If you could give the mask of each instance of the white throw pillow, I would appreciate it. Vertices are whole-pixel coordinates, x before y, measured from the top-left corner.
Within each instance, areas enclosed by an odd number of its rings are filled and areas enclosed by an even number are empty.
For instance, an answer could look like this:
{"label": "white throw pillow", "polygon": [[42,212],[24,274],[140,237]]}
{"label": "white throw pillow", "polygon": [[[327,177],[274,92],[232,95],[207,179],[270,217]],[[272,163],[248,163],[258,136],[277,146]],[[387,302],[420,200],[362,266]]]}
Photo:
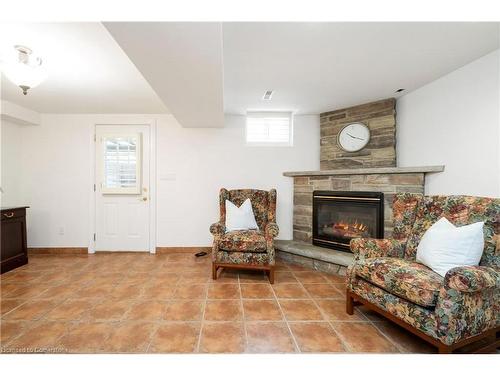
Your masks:
{"label": "white throw pillow", "polygon": [[248,197],[239,208],[227,199],[225,203],[226,211],[226,233],[231,231],[238,230],[259,229],[255,219],[250,199]]}
{"label": "white throw pillow", "polygon": [[418,246],[416,257],[417,262],[424,264],[443,277],[450,269],[460,266],[471,266],[479,264],[484,248],[484,237],[483,230],[484,222],[478,222],[473,224],[457,227],[443,217],[431,226],[424,234]]}

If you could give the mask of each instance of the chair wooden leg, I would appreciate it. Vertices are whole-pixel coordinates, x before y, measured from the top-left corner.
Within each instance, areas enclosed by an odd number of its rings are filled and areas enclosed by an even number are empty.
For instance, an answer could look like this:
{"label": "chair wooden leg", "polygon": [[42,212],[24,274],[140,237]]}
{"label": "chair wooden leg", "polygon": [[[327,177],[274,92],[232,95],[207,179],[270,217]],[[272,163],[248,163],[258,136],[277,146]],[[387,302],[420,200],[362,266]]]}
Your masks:
{"label": "chair wooden leg", "polygon": [[354,301],[352,297],[349,292],[347,292],[346,297],[346,313],[349,315],[353,315],[354,311],[353,310],[354,305]]}
{"label": "chair wooden leg", "polygon": [[270,271],[269,269],[269,280],[270,284],[274,284],[274,267],[271,267]]}
{"label": "chair wooden leg", "polygon": [[216,280],[217,278],[217,267],[215,263],[212,263],[212,276],[213,280]]}

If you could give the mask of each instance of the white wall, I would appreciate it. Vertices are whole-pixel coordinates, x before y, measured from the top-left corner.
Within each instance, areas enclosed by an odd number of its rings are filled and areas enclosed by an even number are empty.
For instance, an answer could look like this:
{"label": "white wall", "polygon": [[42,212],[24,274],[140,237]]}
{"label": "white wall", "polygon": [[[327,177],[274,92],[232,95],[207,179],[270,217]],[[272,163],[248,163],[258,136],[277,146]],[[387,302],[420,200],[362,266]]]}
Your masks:
{"label": "white wall", "polygon": [[22,141],[21,132],[23,126],[6,120],[2,120],[0,129],[1,145],[1,177],[0,186],[3,192],[0,195],[0,201],[2,207],[21,205],[23,204],[23,199],[21,194],[22,178],[19,172],[19,159],[21,156]]}
{"label": "white wall", "polygon": [[[232,116],[226,118],[226,127],[217,129],[182,128],[171,115],[64,115],[44,114],[41,119],[41,125],[17,128],[22,139],[19,161],[15,163],[10,154],[6,155],[7,163],[21,175],[22,186],[19,203],[31,206],[28,212],[28,247],[87,247],[89,240],[89,220],[92,179],[92,130],[95,123],[132,123],[157,121],[157,246],[209,246],[212,240],[208,229],[210,224],[218,220],[218,191],[220,187],[234,188],[247,187],[268,189],[274,187],[278,190],[278,223],[281,229],[280,238],[288,239],[292,237],[292,220],[293,180],[281,175],[286,170],[310,170],[319,168],[319,116],[296,116],[294,124],[294,147],[247,147],[244,142],[244,117]],[[6,133],[2,138],[2,148],[12,140],[13,135]],[[60,227],[64,228],[64,235],[59,234]]]}
{"label": "white wall", "polygon": [[[22,186],[21,191],[23,204],[30,206],[27,212],[28,246],[33,247],[88,247],[89,190],[92,183],[90,179],[90,170],[92,163],[89,157],[89,149],[91,142],[89,125],[84,116],[56,115],[42,115],[41,126],[21,127],[22,147],[19,163],[17,167],[22,179]],[[59,228],[64,228],[64,235],[59,234]]]}
{"label": "white wall", "polygon": [[158,151],[157,172],[159,181],[157,186],[158,206],[158,242],[160,246],[193,246],[210,244],[211,238],[207,225],[218,220],[218,192],[221,187],[232,188],[252,188],[265,189],[276,188],[278,193],[277,220],[280,227],[280,238],[292,239],[293,195],[293,180],[282,175],[283,171],[319,169],[319,116],[296,116],[294,120],[294,147],[250,147],[245,145],[245,118],[241,116],[226,116],[226,126],[222,129],[190,129],[180,127],[171,116],[161,121],[158,130]]}
{"label": "white wall", "polygon": [[426,180],[426,194],[459,194],[500,197],[500,155],[499,78],[500,52],[497,50],[419,89],[409,93],[397,100],[397,149],[399,166],[435,165],[440,164],[446,165],[444,173],[430,174]]}

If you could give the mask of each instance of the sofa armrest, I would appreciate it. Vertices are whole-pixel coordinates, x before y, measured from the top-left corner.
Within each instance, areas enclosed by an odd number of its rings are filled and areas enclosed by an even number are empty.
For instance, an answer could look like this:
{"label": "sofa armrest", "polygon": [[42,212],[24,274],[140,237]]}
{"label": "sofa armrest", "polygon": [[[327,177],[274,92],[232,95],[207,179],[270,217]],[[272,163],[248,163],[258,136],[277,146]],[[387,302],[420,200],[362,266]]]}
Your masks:
{"label": "sofa armrest", "polygon": [[358,238],[350,240],[350,249],[354,254],[356,259],[363,258],[386,257],[398,257],[400,258],[404,256],[405,243],[399,240],[391,239]]}
{"label": "sofa armrest", "polygon": [[478,335],[496,327],[500,326],[500,273],[496,269],[480,266],[464,266],[451,269],[446,275],[436,304],[435,311],[438,339],[449,346],[463,339]]}
{"label": "sofa armrest", "polygon": [[278,236],[279,232],[279,228],[277,224],[273,222],[268,222],[265,227],[265,237],[268,238],[274,238]]}
{"label": "sofa armrest", "polygon": [[470,293],[493,287],[500,288],[500,273],[492,268],[483,266],[463,266],[461,267],[456,267],[448,271],[445,276],[445,286],[447,287],[461,292]]}
{"label": "sofa armrest", "polygon": [[218,237],[222,236],[225,232],[225,226],[223,223],[219,222],[215,223],[210,226],[210,232],[214,237]]}

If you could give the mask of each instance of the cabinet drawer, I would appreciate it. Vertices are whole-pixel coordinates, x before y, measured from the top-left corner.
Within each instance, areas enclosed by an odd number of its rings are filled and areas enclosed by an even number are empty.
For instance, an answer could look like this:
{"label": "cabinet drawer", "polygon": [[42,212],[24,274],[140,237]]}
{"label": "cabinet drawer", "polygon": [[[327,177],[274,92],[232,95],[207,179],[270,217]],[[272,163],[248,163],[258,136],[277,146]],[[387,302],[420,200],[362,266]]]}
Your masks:
{"label": "cabinet drawer", "polygon": [[24,208],[22,209],[2,210],[1,213],[1,219],[2,221],[11,219],[20,218],[25,216],[25,210]]}

